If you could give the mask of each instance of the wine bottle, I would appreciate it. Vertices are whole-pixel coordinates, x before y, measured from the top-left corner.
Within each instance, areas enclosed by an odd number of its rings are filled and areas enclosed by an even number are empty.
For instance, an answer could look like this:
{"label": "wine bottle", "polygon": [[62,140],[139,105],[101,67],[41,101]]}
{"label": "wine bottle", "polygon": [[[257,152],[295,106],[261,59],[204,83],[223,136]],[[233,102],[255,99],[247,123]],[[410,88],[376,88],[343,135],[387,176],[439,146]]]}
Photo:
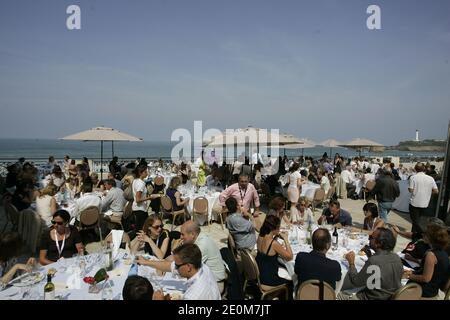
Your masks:
{"label": "wine bottle", "polygon": [[108,244],[110,245],[107,245],[106,254],[106,261],[105,266],[107,271],[112,271],[114,266],[113,255],[113,251],[112,244]]}
{"label": "wine bottle", "polygon": [[332,235],[332,240],[333,248],[336,249],[338,248],[338,237],[337,226],[336,228],[335,226],[334,231]]}
{"label": "wine bottle", "polygon": [[312,242],[312,225],[309,221],[308,224],[306,237],[306,241],[309,246]]}
{"label": "wine bottle", "polygon": [[44,288],[44,300],[54,300],[55,298],[55,286],[52,282],[52,276],[51,274],[47,274],[47,283]]}

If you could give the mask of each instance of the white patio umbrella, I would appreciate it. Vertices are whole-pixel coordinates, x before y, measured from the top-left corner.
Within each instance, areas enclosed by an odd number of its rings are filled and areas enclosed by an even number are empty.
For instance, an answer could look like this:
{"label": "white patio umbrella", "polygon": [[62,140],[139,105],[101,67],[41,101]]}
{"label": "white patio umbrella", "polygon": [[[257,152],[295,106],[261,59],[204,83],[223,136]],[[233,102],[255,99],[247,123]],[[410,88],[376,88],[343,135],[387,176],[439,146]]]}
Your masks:
{"label": "white patio umbrella", "polygon": [[344,143],[338,146],[357,150],[359,153],[360,156],[361,154],[362,149],[367,148],[372,149],[377,148],[381,148],[385,147],[381,144],[371,140],[367,139],[356,138],[346,143]]}
{"label": "white patio umbrella", "polygon": [[330,149],[330,158],[332,158],[332,149],[338,147],[339,147],[344,143],[339,141],[338,141],[334,139],[330,139],[323,141],[318,144],[320,146],[325,147],[329,147]]}
{"label": "white patio umbrella", "polygon": [[276,147],[294,144],[302,144],[302,140],[290,134],[276,134],[271,132],[271,130],[266,130],[266,132],[259,128],[248,127],[241,129],[236,129],[228,133],[228,132],[223,133],[203,142],[203,147],[214,148],[221,148],[243,146],[247,146],[253,144],[257,146],[258,150],[260,145],[264,145],[276,148]]}
{"label": "white patio umbrella", "polygon": [[115,129],[101,126],[103,127],[97,127],[84,131],[77,133],[61,138],[61,140],[66,140],[89,141],[101,141],[101,167],[100,172],[102,181],[103,165],[103,141],[112,141],[112,151],[114,157],[114,141],[128,141],[132,142],[143,141],[143,139],[139,138],[133,136]]}
{"label": "white patio umbrella", "polygon": [[304,153],[304,149],[311,148],[312,148],[316,146],[316,143],[313,141],[309,139],[305,138],[306,139],[298,139],[302,142],[300,143],[290,144],[282,145],[279,147],[284,149],[284,154],[286,149],[292,150],[297,149],[302,149],[302,157]]}

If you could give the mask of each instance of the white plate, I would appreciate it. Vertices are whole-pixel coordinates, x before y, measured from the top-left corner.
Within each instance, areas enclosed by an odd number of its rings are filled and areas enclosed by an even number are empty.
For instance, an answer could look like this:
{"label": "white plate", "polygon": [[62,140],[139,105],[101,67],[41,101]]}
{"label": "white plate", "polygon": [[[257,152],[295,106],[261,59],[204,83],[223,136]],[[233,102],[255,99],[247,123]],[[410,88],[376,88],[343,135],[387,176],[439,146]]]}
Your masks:
{"label": "white plate", "polygon": [[38,272],[34,272],[25,275],[16,281],[15,280],[12,284],[11,282],[12,286],[19,287],[24,287],[33,285],[40,282],[45,278],[45,274],[43,273]]}

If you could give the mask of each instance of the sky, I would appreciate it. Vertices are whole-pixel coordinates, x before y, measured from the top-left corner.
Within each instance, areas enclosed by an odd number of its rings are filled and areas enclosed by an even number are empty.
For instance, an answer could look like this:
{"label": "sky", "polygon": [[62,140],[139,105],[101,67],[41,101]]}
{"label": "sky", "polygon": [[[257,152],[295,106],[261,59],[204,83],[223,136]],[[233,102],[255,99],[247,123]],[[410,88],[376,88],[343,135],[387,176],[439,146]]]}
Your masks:
{"label": "sky", "polygon": [[[41,0],[1,0],[0,8],[0,138],[58,138],[99,125],[109,126],[151,141],[169,141],[173,130],[183,127],[193,132],[194,120],[202,120],[204,128],[238,128],[250,126],[273,129],[318,141],[332,138],[343,141],[358,137],[371,139],[386,145],[394,145],[400,141],[414,138],[416,129],[420,129],[420,138],[446,139],[450,113],[450,1],[312,0],[308,1],[292,0],[147,0],[91,0],[87,1]],[[81,30],[67,30],[67,7],[73,3],[81,7]],[[365,24],[369,15],[366,10],[373,3],[381,8],[381,30],[369,30]]]}

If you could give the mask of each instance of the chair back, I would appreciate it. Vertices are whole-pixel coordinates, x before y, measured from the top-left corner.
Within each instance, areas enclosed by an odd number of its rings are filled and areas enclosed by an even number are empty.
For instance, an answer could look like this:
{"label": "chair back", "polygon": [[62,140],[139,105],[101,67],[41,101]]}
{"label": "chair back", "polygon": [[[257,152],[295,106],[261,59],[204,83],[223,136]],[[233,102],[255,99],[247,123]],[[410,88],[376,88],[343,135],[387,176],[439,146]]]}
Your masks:
{"label": "chair back", "polygon": [[172,200],[167,195],[163,195],[160,199],[161,199],[161,207],[162,207],[164,211],[168,212],[172,212],[172,208],[173,208],[172,204]]}
{"label": "chair back", "polygon": [[244,274],[245,277],[248,282],[253,281],[257,281],[259,286],[259,275],[260,275],[258,266],[256,261],[252,254],[249,251],[245,250],[241,250],[241,258]]}
{"label": "chair back", "polygon": [[420,300],[422,296],[422,288],[419,284],[415,283],[410,283],[400,288],[393,294],[392,299],[393,300]]}
{"label": "chair back", "polygon": [[329,190],[326,198],[329,199],[331,199],[335,192],[336,188],[334,185],[332,186],[331,186]]}
{"label": "chair back", "polygon": [[149,184],[146,186],[147,192],[147,194],[153,194],[154,189],[153,185]]}
{"label": "chair back", "polygon": [[126,219],[132,215],[132,208],[133,200],[129,201],[128,201],[124,207],[123,212],[122,219]]}
{"label": "chair back", "polygon": [[323,201],[325,198],[325,191],[321,188],[317,188],[315,191],[313,200],[316,201]]}
{"label": "chair back", "polygon": [[193,212],[197,214],[206,215],[208,214],[208,200],[204,197],[198,197],[194,199],[193,206]]}
{"label": "chair back", "polygon": [[262,212],[260,212],[258,217],[254,218],[255,226],[255,230],[259,233],[262,226],[265,220],[266,216],[266,214]]}
{"label": "chair back", "polygon": [[369,180],[366,184],[366,188],[368,191],[372,191],[374,189],[376,182],[373,180]]}
{"label": "chair back", "polygon": [[231,251],[232,252],[235,259],[237,258],[237,251],[236,244],[232,235],[229,232],[228,237],[228,247]]}
{"label": "chair back", "polygon": [[81,211],[80,216],[80,222],[82,226],[92,226],[99,223],[99,219],[100,215],[99,208],[94,206],[91,206]]}
{"label": "chair back", "polygon": [[156,186],[160,186],[164,184],[164,178],[161,176],[157,176],[156,178],[155,176],[154,183]]}
{"label": "chair back", "polygon": [[317,280],[309,280],[304,282],[299,286],[296,297],[297,300],[336,300],[336,296],[335,291],[329,284],[323,281]]}
{"label": "chair back", "polygon": [[[122,239],[121,238],[121,243],[125,243],[129,245],[130,247],[130,243],[131,241],[129,235],[125,232],[123,232]],[[105,239],[106,242],[108,243],[112,243],[112,232],[110,232]]]}

